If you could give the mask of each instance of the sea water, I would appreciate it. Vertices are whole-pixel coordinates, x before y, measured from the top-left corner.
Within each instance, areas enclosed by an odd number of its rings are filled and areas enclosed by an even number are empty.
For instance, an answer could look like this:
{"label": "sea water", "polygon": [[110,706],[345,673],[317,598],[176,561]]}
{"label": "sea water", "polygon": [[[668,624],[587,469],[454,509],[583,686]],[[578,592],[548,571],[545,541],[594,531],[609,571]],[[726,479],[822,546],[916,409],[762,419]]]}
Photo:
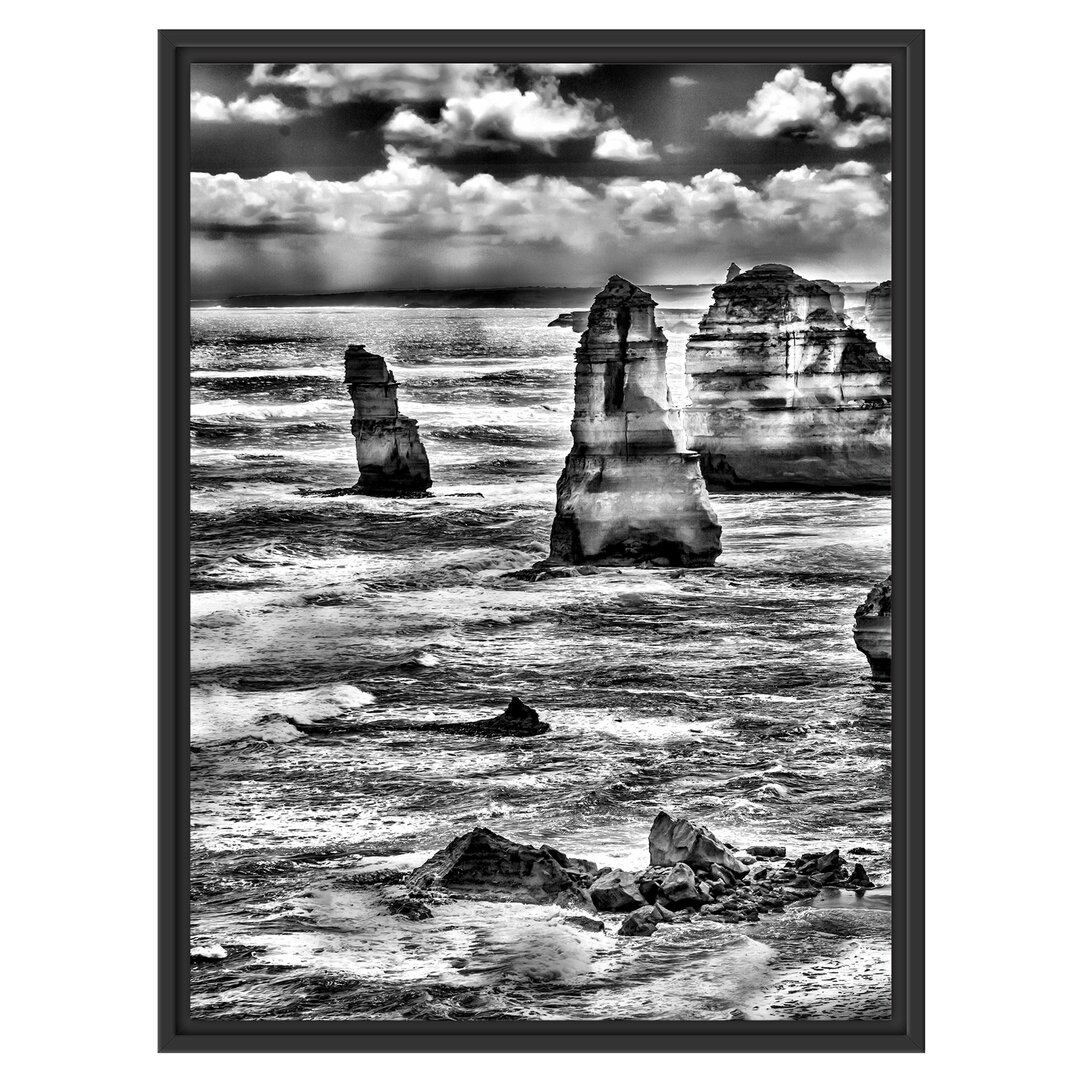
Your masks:
{"label": "sea water", "polygon": [[[191,811],[193,947],[225,946],[230,958],[192,968],[192,1016],[204,1019],[497,1018],[556,1019],[880,1019],[889,1017],[890,699],[852,643],[853,610],[889,568],[890,499],[846,494],[714,494],[725,549],[714,569],[642,569],[531,583],[506,576],[546,556],[557,479],[571,442],[574,333],[547,325],[556,310],[294,309],[193,310],[191,373]],[[573,926],[557,907],[455,901],[417,924],[389,913],[361,877],[365,871],[414,866],[473,825],[629,870],[647,865],[647,829],[659,808],[697,820],[735,844],[786,843],[789,854],[866,846],[877,854],[858,858],[883,890],[827,895],[748,925],[693,921],[639,940],[616,937],[617,916],[601,935]],[[401,412],[419,421],[434,484],[427,498],[305,497],[303,491],[348,487],[358,478],[341,357],[352,342],[385,356],[397,379]],[[310,737],[280,718],[465,722],[499,714],[514,694],[536,709],[552,731],[543,737],[490,739],[402,730]],[[686,336],[672,333],[669,360],[678,394]]]}

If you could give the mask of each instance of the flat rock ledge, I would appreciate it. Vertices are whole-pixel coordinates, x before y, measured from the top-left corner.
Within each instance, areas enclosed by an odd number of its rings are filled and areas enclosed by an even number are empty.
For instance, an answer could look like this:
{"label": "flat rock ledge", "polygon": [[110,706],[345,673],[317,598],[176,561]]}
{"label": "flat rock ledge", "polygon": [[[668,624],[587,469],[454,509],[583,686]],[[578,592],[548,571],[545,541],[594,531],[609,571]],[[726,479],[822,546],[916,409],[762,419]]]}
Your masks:
{"label": "flat rock ledge", "polygon": [[785,845],[756,845],[744,850],[718,839],[709,829],[660,811],[649,833],[649,866],[642,871],[627,871],[568,856],[552,846],[522,844],[480,826],[457,838],[406,877],[387,906],[391,912],[410,919],[437,917],[432,909],[451,900],[466,899],[552,905],[575,912],[565,920],[586,930],[603,930],[603,923],[591,915],[616,913],[625,915],[617,933],[627,937],[650,936],[662,925],[704,919],[728,923],[755,922],[764,914],[782,911],[790,904],[811,899],[826,887],[854,890],[858,894],[877,887],[860,862],[851,866],[839,851],[809,852],[788,860]]}

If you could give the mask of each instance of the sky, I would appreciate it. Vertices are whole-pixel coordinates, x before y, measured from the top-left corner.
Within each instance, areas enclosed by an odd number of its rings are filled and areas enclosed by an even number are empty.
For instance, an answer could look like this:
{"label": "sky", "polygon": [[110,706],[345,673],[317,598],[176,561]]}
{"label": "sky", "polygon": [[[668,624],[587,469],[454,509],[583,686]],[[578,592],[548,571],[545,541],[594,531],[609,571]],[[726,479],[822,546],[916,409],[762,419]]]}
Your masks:
{"label": "sky", "polygon": [[806,277],[877,281],[890,277],[891,81],[888,65],[864,62],[838,67],[792,63],[783,65],[391,64],[193,65],[191,77],[191,296],[201,299],[245,293],[563,285],[592,287],[616,273],[642,284],[685,284],[721,281],[729,263],[786,262]]}

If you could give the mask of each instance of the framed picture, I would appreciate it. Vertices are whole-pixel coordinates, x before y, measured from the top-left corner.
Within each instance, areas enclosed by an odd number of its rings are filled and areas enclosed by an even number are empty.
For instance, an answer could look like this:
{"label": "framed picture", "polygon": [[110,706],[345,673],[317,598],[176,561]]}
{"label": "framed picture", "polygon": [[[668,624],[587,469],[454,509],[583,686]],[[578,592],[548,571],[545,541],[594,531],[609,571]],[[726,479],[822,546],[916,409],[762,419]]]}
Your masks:
{"label": "framed picture", "polygon": [[168,31],[160,32],[161,267],[161,1049],[172,1051],[920,1051],[923,1045],[923,548],[923,35],[921,31]]}

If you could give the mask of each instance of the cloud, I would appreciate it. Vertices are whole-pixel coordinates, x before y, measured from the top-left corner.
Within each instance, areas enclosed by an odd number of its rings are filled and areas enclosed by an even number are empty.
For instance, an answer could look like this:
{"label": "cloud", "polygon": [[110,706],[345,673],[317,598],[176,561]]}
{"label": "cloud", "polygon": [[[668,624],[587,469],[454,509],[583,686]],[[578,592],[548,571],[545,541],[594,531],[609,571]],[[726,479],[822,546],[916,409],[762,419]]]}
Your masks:
{"label": "cloud", "polygon": [[335,64],[305,63],[288,65],[254,64],[247,81],[253,86],[281,86],[304,92],[309,107],[324,107],[364,98],[395,102],[423,102],[438,101],[473,92],[482,83],[495,77],[498,69],[491,63],[419,64],[384,63],[368,64]]}
{"label": "cloud", "polygon": [[657,161],[661,158],[655,151],[651,140],[634,138],[622,128],[614,128],[601,132],[597,138],[593,153],[593,158],[627,162]]}
{"label": "cloud", "polygon": [[524,91],[503,83],[495,83],[465,95],[448,99],[435,122],[427,121],[412,109],[402,106],[384,126],[387,141],[409,148],[415,154],[449,153],[462,148],[485,148],[495,150],[513,150],[524,144],[551,154],[560,142],[592,136],[604,126],[598,115],[600,102],[576,98],[568,100],[560,96],[557,78],[546,76],[540,78],[534,87]]}
{"label": "cloud", "polygon": [[623,177],[590,189],[565,178],[533,175],[506,183],[484,173],[460,181],[441,168],[390,148],[386,167],[347,182],[314,179],[306,174],[277,172],[251,180],[232,174],[192,174],[193,278],[200,289],[209,281],[243,280],[244,285],[296,289],[406,286],[419,281],[439,288],[508,281],[588,282],[609,275],[614,267],[645,280],[709,280],[736,250],[747,260],[784,262],[830,277],[841,267],[849,276],[872,276],[888,265],[890,185],[871,165],[853,160],[827,169],[804,166],[778,172],[756,188],[721,168],[681,182]]}
{"label": "cloud", "polygon": [[539,75],[554,75],[559,76],[591,73],[598,65],[597,64],[571,63],[553,63],[541,64],[526,64],[520,65],[530,72]]}
{"label": "cloud", "polygon": [[698,80],[688,76],[682,75],[675,75],[670,77],[669,82],[674,86],[682,88],[692,86],[698,84]]}
{"label": "cloud", "polygon": [[[707,120],[707,128],[725,130],[740,136],[762,139],[780,136],[801,137],[825,142],[835,147],[848,149],[888,139],[892,130],[889,119],[880,115],[867,116],[858,120],[842,118],[836,111],[836,96],[822,84],[807,78],[801,67],[791,67],[780,71],[772,80],[763,84],[742,110],[716,113]],[[848,86],[856,96],[860,105],[880,104],[882,93],[888,94],[888,65],[856,65],[834,76],[833,80],[838,89]],[[872,71],[860,71],[855,69],[876,69]]]}
{"label": "cloud", "polygon": [[227,104],[216,96],[195,91],[191,93],[191,120],[196,121],[214,123],[246,122],[263,124],[280,125],[290,123],[302,114],[298,111],[286,105],[273,95],[263,95],[252,100],[239,98]]}
{"label": "cloud", "polygon": [[864,106],[883,116],[891,115],[891,64],[854,64],[845,71],[834,73],[832,80],[833,85],[845,98],[849,107],[853,109]]}

